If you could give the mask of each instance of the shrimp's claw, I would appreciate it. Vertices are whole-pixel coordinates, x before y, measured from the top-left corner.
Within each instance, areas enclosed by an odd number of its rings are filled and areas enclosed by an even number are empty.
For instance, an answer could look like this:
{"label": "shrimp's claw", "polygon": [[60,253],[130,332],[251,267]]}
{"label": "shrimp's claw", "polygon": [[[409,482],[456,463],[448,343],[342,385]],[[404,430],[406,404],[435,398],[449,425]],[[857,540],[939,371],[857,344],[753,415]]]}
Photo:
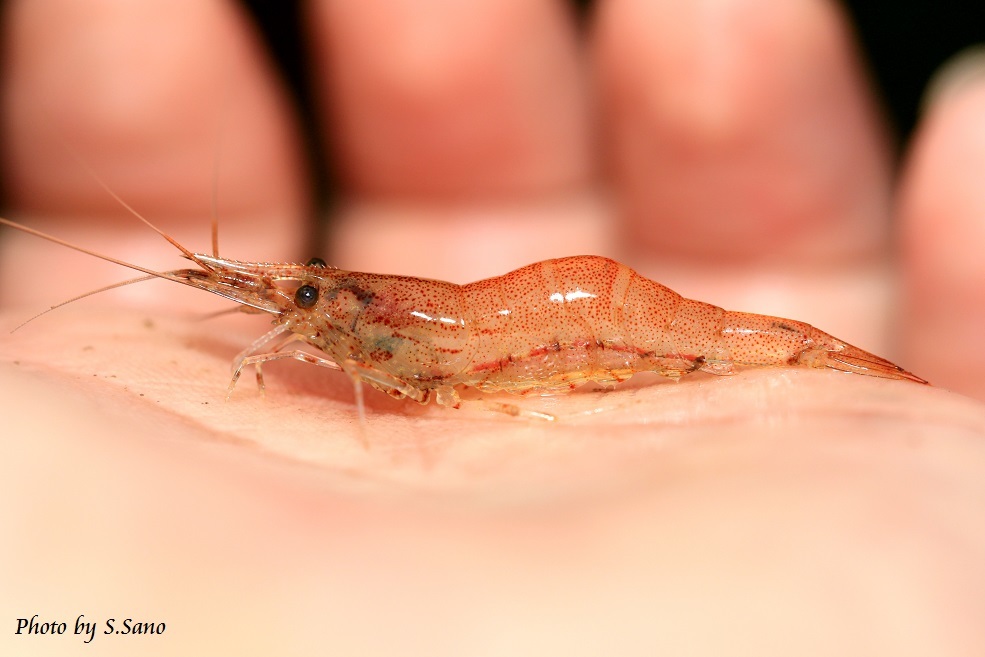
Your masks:
{"label": "shrimp's claw", "polygon": [[909,372],[885,359],[843,342],[844,348],[828,351],[823,363],[826,367],[844,372],[893,379],[907,380],[926,385],[930,385],[928,381]]}

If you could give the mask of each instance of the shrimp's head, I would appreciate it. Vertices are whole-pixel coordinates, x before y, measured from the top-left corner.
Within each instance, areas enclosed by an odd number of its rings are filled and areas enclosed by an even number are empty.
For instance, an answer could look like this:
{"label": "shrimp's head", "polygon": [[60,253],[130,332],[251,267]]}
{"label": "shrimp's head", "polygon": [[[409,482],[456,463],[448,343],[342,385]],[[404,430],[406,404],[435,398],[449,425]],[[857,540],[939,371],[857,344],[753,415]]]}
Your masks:
{"label": "shrimp's head", "polygon": [[234,301],[253,311],[265,312],[275,316],[275,321],[283,321],[288,316],[311,307],[317,299],[317,281],[327,272],[334,272],[320,259],[313,259],[304,265],[296,264],[242,262],[203,254],[194,254],[194,259],[203,268],[172,271],[167,274],[185,284]]}

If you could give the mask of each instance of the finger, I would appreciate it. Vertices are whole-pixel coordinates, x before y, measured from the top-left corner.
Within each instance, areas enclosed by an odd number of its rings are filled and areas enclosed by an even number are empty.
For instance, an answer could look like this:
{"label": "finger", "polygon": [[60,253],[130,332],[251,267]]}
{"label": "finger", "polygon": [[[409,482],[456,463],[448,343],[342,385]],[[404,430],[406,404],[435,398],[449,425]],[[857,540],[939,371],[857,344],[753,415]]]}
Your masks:
{"label": "finger", "polygon": [[650,2],[631,0],[601,4],[595,42],[607,151],[615,186],[625,207],[627,243],[656,257],[698,261],[702,266],[777,263],[807,265],[870,256],[884,247],[888,184],[887,150],[844,20],[833,4],[805,1],[778,4],[761,0],[735,0],[711,3]]}
{"label": "finger", "polygon": [[[584,206],[566,199],[553,206],[554,199],[582,186],[591,176],[586,98],[575,30],[567,5],[557,0],[485,0],[463,3],[432,0],[408,4],[377,0],[369,2],[314,2],[311,17],[321,93],[330,127],[328,136],[345,189],[359,201],[388,202],[389,208],[349,207],[336,236],[336,263],[394,272],[394,257],[426,251],[432,266],[427,275],[475,273],[475,263],[505,252],[523,253],[521,265],[552,240],[569,245],[563,230],[546,228],[574,218],[577,227],[567,234],[584,232]],[[516,201],[509,207],[477,208],[480,202],[495,204]],[[534,200],[541,204],[534,208],[523,205]],[[468,235],[458,234],[464,222]]]}
{"label": "finger", "polygon": [[[208,233],[215,163],[218,157],[218,211],[224,231],[223,249],[249,259],[273,259],[287,256],[299,231],[288,226],[269,231],[258,240],[256,222],[299,222],[303,216],[303,187],[297,147],[287,108],[244,18],[231,3],[106,1],[83,8],[68,0],[12,3],[7,9],[2,132],[4,183],[12,210],[20,217],[32,217],[60,236],[152,266],[174,266],[173,250],[138,222],[92,178],[87,166],[124,200],[198,251],[210,251]],[[89,287],[122,277],[117,269],[87,276],[95,262],[80,255],[77,260],[62,251],[49,261],[62,263]],[[12,281],[17,272],[29,272],[40,242],[26,242],[14,249],[8,236],[3,280]],[[235,246],[265,240],[265,254]],[[96,216],[102,221],[102,229],[80,220]]]}
{"label": "finger", "polygon": [[582,181],[586,175],[585,106],[578,72],[573,26],[558,1],[496,0],[462,3],[436,1],[405,3],[378,0],[370,2],[322,2],[313,4],[315,43],[324,74],[318,79],[332,114],[332,147],[337,150],[342,176],[354,192],[369,195],[432,197],[511,194],[569,185]]}
{"label": "finger", "polygon": [[985,162],[985,56],[980,52],[951,66],[941,75],[940,92],[922,121],[905,166],[899,210],[902,230],[902,248],[904,319],[900,324],[904,361],[937,384],[985,400],[985,346],[982,341],[982,328],[985,324],[985,263],[981,255],[981,245],[985,240],[985,190],[981,184]]}

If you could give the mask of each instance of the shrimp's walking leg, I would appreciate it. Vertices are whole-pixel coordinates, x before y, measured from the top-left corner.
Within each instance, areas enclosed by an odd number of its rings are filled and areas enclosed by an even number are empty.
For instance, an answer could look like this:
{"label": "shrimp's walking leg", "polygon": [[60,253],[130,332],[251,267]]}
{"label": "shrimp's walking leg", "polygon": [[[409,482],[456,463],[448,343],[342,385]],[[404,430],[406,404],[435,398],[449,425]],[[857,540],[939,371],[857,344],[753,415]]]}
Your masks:
{"label": "shrimp's walking leg", "polygon": [[261,367],[263,363],[277,360],[292,359],[344,372],[353,380],[356,399],[361,419],[365,421],[365,417],[361,381],[367,381],[397,392],[401,395],[422,403],[426,401],[428,395],[404,381],[386,373],[364,365],[352,360],[346,360],[341,365],[332,360],[320,357],[303,350],[278,351],[292,341],[304,339],[293,334],[268,353],[251,355],[240,358],[236,366],[227,391],[227,400],[231,394],[244,368],[250,365]]}
{"label": "shrimp's walking leg", "polygon": [[[292,359],[327,368],[344,372],[357,381],[368,381],[399,392],[404,396],[423,403],[427,396],[420,390],[393,376],[381,371],[360,364],[355,361],[347,360],[341,365],[332,360],[320,357],[303,350],[293,350],[285,352],[276,351],[248,356],[244,358],[238,363],[227,391],[231,393],[244,368],[250,365],[259,366],[264,363],[277,360]],[[279,348],[290,342],[294,338],[288,338]]]}
{"label": "shrimp's walking leg", "polygon": [[[239,354],[233,362],[234,378],[230,385],[229,394],[239,376],[238,372],[251,363],[247,360],[254,356],[256,350],[270,342],[270,338],[283,332],[274,330],[269,333]],[[290,335],[271,347],[261,355],[268,356],[278,353],[286,346],[292,342],[305,340],[298,334],[291,333]],[[262,397],[265,395],[265,384],[262,371],[262,363],[276,358],[266,358],[252,363],[255,367],[257,385]],[[323,365],[330,368],[330,365]]]}
{"label": "shrimp's walking leg", "polygon": [[242,368],[241,364],[244,359],[257,353],[263,346],[271,341],[276,337],[290,330],[284,325],[279,325],[253,341],[250,345],[237,354],[233,361],[233,370],[235,371]]}
{"label": "shrimp's walking leg", "polygon": [[[277,351],[261,354],[257,354],[243,357],[236,363],[231,380],[227,389],[226,399],[229,399],[238,380],[244,368],[252,364],[259,368],[263,363],[276,360],[293,359],[336,370],[344,369],[332,360],[319,357],[302,350],[293,350],[288,352],[281,352]],[[292,340],[288,339],[283,343],[286,344]]]}
{"label": "shrimp's walking leg", "polygon": [[[397,392],[404,396],[422,403],[428,399],[426,394],[403,381],[386,373],[360,364],[355,361],[347,360],[341,365],[332,360],[320,357],[303,350],[294,350],[286,352],[276,351],[291,342],[301,337],[294,334],[274,348],[272,352],[250,355],[239,358],[227,391],[226,399],[228,400],[244,368],[252,364],[259,370],[263,363],[277,360],[292,359],[327,368],[345,372],[353,382],[360,427],[360,440],[368,450],[369,444],[366,435],[366,419],[362,385],[362,381],[368,381]],[[256,342],[263,345],[267,340],[263,339]],[[258,371],[258,382],[263,383]]]}
{"label": "shrimp's walking leg", "polygon": [[[244,366],[243,362],[247,358],[256,354],[274,339],[289,331],[285,325],[279,325],[253,341],[250,345],[237,354],[233,360],[232,367],[234,374],[234,379],[227,394],[227,400],[231,390],[239,376],[239,372]],[[257,386],[263,396],[265,390],[262,372],[261,363],[255,363]],[[299,338],[298,334],[291,333],[288,338],[269,350],[268,353],[274,353],[279,351],[293,340]]]}
{"label": "shrimp's walking leg", "polygon": [[389,374],[361,364],[352,360],[346,360],[340,368],[349,375],[353,382],[358,411],[361,425],[365,426],[365,410],[361,382],[368,381],[386,389],[391,390],[420,403],[426,403],[428,396],[425,392],[412,386],[406,382]]}

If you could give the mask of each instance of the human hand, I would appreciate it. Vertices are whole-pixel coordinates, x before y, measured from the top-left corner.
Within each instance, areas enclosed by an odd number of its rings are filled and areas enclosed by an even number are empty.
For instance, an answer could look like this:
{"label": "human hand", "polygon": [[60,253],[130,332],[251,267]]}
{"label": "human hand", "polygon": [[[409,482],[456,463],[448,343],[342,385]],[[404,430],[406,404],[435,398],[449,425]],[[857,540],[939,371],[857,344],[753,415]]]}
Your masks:
{"label": "human hand", "polygon": [[[676,385],[645,377],[613,393],[588,392],[539,401],[562,418],[552,425],[396,402],[369,391],[368,451],[361,448],[348,380],[298,363],[268,368],[266,401],[245,383],[223,404],[228,358],[264,327],[241,316],[204,323],[170,319],[176,309],[216,309],[214,299],[154,284],[153,310],[121,311],[148,283],[112,301],[92,299],[42,319],[2,342],[4,399],[16,421],[6,439],[3,522],[8,529],[8,619],[39,609],[51,614],[140,615],[169,622],[167,646],[208,641],[262,653],[330,646],[341,652],[393,654],[418,644],[431,652],[596,652],[595,647],[720,653],[727,649],[823,654],[975,646],[982,587],[982,407],[941,389],[805,370],[751,370],[727,379],[696,375]],[[764,9],[750,1],[701,13],[695,4],[649,9],[642,3],[604,3],[586,45],[557,5],[526,2],[379,10],[369,3],[328,3],[310,11],[316,81],[328,100],[323,114],[348,195],[326,249],[302,243],[306,177],[285,105],[235,13],[218,5],[141,5],[62,23],[38,16],[43,3],[22,3],[11,10],[3,153],[11,199],[51,232],[146,265],[167,247],[115,206],[60,145],[64,137],[127,202],[190,245],[203,244],[218,114],[223,123],[219,188],[223,254],[243,259],[304,259],[319,252],[339,267],[470,280],[551,256],[593,251],[617,257],[686,295],[737,309],[799,318],[882,355],[893,281],[888,263],[891,183],[887,147],[840,19],[828,5],[804,2]],[[974,187],[954,195],[934,143],[971,133],[982,85],[940,100],[906,182],[906,341],[901,364],[941,385],[915,344],[928,336],[913,278],[948,275],[937,266],[945,248],[967,246]],[[36,307],[119,278],[119,272],[20,236],[6,234],[1,278],[6,306]],[[920,238],[945,209],[930,202],[953,198],[947,242]],[[588,46],[594,77],[587,81],[579,49]],[[973,362],[974,344],[947,344]],[[28,312],[5,312],[10,327]]]}

